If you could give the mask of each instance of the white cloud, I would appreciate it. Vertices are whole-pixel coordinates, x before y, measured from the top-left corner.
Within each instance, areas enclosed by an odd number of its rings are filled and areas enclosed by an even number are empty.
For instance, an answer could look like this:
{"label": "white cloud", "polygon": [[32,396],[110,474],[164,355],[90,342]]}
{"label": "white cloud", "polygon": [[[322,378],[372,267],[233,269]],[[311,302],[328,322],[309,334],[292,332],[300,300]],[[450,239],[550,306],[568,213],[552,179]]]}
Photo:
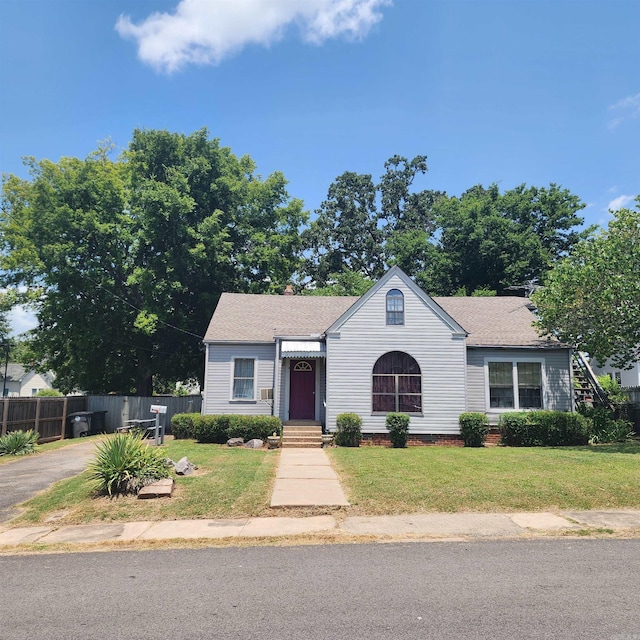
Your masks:
{"label": "white cloud", "polygon": [[142,61],[167,72],[176,71],[188,63],[215,64],[249,44],[267,46],[281,39],[289,26],[297,25],[305,41],[319,44],[330,38],[342,36],[357,40],[363,38],[374,24],[382,19],[381,8],[391,4],[391,0],[181,0],[173,13],[154,13],[138,24],[133,23],[129,16],[120,15],[115,28],[122,37],[136,40],[138,47],[138,56]]}
{"label": "white cloud", "polygon": [[609,121],[608,126],[611,130],[617,128],[623,121],[640,117],[640,93],[633,95],[625,98],[610,106],[609,111],[615,111],[617,115]]}
{"label": "white cloud", "polygon": [[611,211],[616,211],[620,209],[625,207],[634,201],[635,197],[630,195],[622,195],[609,202],[607,209]]}

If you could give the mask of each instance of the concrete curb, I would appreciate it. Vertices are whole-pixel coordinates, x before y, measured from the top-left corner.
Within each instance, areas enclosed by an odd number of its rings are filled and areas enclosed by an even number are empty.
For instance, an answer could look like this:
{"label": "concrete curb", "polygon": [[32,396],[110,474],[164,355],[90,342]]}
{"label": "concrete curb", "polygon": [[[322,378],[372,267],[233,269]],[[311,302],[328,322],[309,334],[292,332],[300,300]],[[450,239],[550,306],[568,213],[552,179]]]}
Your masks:
{"label": "concrete curb", "polygon": [[370,517],[352,516],[339,523],[333,516],[252,518],[224,520],[189,520],[119,523],[49,527],[0,528],[0,548],[28,544],[40,545],[66,543],[79,544],[111,541],[120,542],[202,539],[234,539],[268,537],[280,537],[328,533],[346,536],[371,536],[391,538],[420,536],[435,538],[453,537],[482,538],[513,537],[594,529],[594,534],[603,528],[613,531],[631,531],[640,536],[640,511],[571,511],[559,513],[523,513],[501,514],[461,513],[439,513]]}

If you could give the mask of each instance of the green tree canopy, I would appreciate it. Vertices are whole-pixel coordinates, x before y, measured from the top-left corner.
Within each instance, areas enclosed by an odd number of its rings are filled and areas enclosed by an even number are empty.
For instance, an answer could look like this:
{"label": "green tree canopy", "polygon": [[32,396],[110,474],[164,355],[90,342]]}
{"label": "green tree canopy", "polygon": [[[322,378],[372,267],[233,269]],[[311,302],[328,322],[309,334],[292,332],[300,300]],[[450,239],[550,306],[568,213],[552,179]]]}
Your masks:
{"label": "green tree canopy", "polygon": [[610,358],[614,365],[623,368],[640,359],[640,195],[636,199],[636,210],[622,209],[612,213],[613,217],[606,230],[580,242],[568,257],[555,266],[547,278],[545,287],[534,294],[533,299],[538,308],[538,327],[542,334],[551,334],[589,354],[602,364]]}
{"label": "green tree canopy", "polygon": [[480,289],[487,289],[502,293],[508,288],[532,281],[541,281],[556,262],[568,254],[578,241],[588,233],[575,228],[584,221],[576,213],[585,206],[576,196],[554,184],[547,188],[519,186],[502,194],[495,183],[488,188],[477,185],[458,197],[441,198],[435,209],[437,228],[436,252],[427,273],[415,274],[419,280],[425,279],[437,291],[447,295],[462,288],[469,295]]}
{"label": "green tree canopy", "polygon": [[86,159],[64,158],[57,162],[28,160],[32,178],[26,181],[11,175],[4,180],[1,221],[3,284],[20,293],[26,286],[28,300],[38,316],[38,326],[32,333],[30,349],[40,368],[55,370],[57,386],[65,392],[77,387],[92,392],[132,392],[151,395],[153,376],[177,380],[202,379],[203,358],[198,348],[214,307],[223,290],[253,292],[280,290],[299,266],[300,226],[307,222],[301,201],[289,198],[283,174],[277,172],[264,179],[255,174],[255,165],[248,156],[238,158],[204,130],[188,135],[152,130],[136,130],[126,152],[112,161],[109,147],[104,145]]}
{"label": "green tree canopy", "polygon": [[[377,185],[371,175],[346,172],[336,178],[329,188],[327,198],[316,212],[317,217],[303,234],[303,243],[307,251],[304,269],[304,274],[321,290],[335,281],[336,274],[351,272],[375,281],[383,274],[389,261],[386,248],[389,237],[396,233],[426,233],[427,240],[433,229],[431,210],[441,193],[426,190],[415,193],[411,189],[414,179],[427,171],[426,156],[418,156],[410,161],[400,156],[394,156],[385,163],[385,173]],[[346,290],[344,295],[356,295],[355,290]]]}
{"label": "green tree canopy", "polygon": [[[415,178],[427,172],[426,156],[417,156],[411,160],[394,155],[385,164],[385,172],[377,185],[370,176],[347,172],[339,176],[329,188],[328,197],[317,211],[318,216],[303,234],[303,242],[307,251],[303,274],[321,291],[337,282],[335,274],[352,273],[375,281],[389,265],[397,264],[431,294],[451,295],[462,290],[469,296],[476,291],[494,291],[500,294],[511,287],[542,280],[549,269],[569,251],[588,232],[577,230],[584,220],[576,214],[585,206],[576,195],[552,183],[548,188],[522,185],[501,194],[497,185],[472,187],[459,197],[448,196],[442,191],[412,189]],[[358,289],[340,286],[348,294],[356,294]]]}

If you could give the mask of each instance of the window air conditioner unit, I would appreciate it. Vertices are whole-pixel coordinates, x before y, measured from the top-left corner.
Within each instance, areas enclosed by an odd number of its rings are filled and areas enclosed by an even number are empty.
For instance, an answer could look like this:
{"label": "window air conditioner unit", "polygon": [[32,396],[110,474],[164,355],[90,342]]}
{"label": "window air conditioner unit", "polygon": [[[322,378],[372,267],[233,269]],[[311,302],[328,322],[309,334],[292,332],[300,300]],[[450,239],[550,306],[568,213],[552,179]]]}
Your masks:
{"label": "window air conditioner unit", "polygon": [[260,391],[260,400],[262,401],[273,400],[273,389],[271,388],[262,388],[258,391]]}

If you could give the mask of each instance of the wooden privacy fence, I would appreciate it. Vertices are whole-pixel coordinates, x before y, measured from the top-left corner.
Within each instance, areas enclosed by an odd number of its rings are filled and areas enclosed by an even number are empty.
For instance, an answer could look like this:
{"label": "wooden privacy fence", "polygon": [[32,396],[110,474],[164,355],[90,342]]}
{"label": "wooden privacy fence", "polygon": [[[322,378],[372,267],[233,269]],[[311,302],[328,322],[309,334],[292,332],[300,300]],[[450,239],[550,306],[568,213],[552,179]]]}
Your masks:
{"label": "wooden privacy fence", "polygon": [[71,413],[86,410],[87,398],[83,396],[70,396],[66,397],[40,397],[36,398],[14,397],[5,397],[0,400],[2,407],[2,422],[0,436],[12,431],[32,429],[40,434],[39,442],[43,443],[60,439],[64,439],[67,420],[67,416]]}

